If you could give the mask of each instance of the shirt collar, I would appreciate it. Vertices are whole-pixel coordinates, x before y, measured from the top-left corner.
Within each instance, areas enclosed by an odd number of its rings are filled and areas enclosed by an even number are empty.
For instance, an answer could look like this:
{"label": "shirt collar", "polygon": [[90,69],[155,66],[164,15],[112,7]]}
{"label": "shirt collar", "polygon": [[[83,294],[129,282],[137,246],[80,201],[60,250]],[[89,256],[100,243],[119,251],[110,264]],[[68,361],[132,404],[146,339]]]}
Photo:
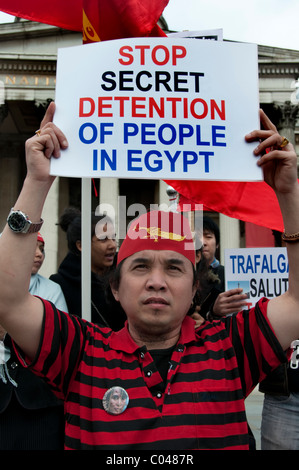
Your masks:
{"label": "shirt collar", "polygon": [[[128,328],[128,324],[127,320],[124,327],[122,330],[112,333],[110,339],[110,346],[112,349],[122,351],[129,354],[133,354],[141,347],[135,343],[129,332]],[[180,337],[177,344],[187,344],[195,340],[196,336],[194,324],[194,321],[191,317],[187,316],[184,319],[182,324]]]}

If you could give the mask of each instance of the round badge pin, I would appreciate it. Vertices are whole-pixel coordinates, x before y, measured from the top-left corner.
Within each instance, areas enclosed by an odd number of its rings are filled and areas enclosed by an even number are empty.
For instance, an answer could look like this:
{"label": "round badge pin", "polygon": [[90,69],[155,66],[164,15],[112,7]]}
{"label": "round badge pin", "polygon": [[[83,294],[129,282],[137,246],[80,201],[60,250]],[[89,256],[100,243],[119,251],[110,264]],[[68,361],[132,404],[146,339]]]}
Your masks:
{"label": "round badge pin", "polygon": [[129,402],[129,398],[128,394],[124,388],[115,386],[106,391],[103,398],[103,406],[105,411],[110,414],[114,415],[118,415],[124,412],[127,407]]}

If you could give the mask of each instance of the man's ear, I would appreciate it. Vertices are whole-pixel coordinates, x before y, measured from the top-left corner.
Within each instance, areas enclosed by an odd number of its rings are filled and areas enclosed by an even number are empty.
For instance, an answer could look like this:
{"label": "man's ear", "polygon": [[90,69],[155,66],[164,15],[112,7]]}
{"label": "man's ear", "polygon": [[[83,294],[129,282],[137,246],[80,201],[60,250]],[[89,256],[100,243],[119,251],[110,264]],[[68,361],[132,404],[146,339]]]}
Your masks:
{"label": "man's ear", "polygon": [[111,291],[116,301],[119,301],[118,290],[119,289],[114,288],[112,284],[110,284]]}
{"label": "man's ear", "polygon": [[82,251],[81,240],[77,240],[76,243],[76,248],[81,252]]}

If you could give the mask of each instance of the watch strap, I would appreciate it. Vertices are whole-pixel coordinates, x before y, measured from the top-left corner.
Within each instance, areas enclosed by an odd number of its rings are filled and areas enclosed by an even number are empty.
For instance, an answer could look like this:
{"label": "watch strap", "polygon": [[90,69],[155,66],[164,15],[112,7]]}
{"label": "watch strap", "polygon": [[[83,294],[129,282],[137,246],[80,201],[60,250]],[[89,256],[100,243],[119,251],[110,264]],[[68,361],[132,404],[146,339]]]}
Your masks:
{"label": "watch strap", "polygon": [[31,221],[28,222],[31,222],[31,223],[27,232],[28,233],[34,233],[38,232],[41,228],[43,224],[43,222],[44,222],[42,218],[41,218],[39,223],[32,223]]}

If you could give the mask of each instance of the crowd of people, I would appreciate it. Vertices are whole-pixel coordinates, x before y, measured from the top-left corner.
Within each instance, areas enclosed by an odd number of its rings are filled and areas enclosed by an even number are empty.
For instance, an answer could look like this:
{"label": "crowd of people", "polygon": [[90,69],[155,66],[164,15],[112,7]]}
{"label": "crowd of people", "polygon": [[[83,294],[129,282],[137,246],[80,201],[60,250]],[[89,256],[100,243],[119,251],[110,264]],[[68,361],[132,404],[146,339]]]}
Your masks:
{"label": "crowd of people", "polygon": [[[190,249],[191,232],[188,222],[181,213],[154,211],[143,214],[130,225],[125,239],[116,254],[115,231],[112,222],[101,216],[92,217],[91,252],[92,287],[91,292],[92,322],[81,319],[81,213],[70,207],[62,215],[58,224],[67,234],[68,251],[57,272],[48,280],[38,274],[44,258],[45,241],[40,228],[42,207],[54,179],[49,172],[49,158],[63,158],[59,152],[67,146],[66,137],[53,123],[55,107],[53,102],[48,108],[39,133],[26,142],[27,173],[22,190],[0,238],[0,394],[0,449],[96,449],[115,450],[254,449],[254,440],[247,423],[244,401],[256,386],[270,377],[271,372],[287,366],[290,360],[290,344],[299,337],[299,277],[297,267],[299,255],[299,192],[297,178],[297,158],[293,146],[285,141],[265,114],[261,112],[262,129],[253,131],[245,137],[248,142],[257,141],[256,156],[264,171],[264,178],[276,193],[283,216],[289,260],[289,290],[278,298],[262,299],[250,310],[244,309],[247,297],[240,288],[225,292],[224,268],[218,261],[216,253],[220,243],[219,229],[210,218],[204,216],[200,247]],[[16,227],[15,216],[22,217],[19,210],[34,224],[26,233]],[[40,232],[36,233],[34,227],[37,220]],[[100,226],[101,237],[95,230]]]}

